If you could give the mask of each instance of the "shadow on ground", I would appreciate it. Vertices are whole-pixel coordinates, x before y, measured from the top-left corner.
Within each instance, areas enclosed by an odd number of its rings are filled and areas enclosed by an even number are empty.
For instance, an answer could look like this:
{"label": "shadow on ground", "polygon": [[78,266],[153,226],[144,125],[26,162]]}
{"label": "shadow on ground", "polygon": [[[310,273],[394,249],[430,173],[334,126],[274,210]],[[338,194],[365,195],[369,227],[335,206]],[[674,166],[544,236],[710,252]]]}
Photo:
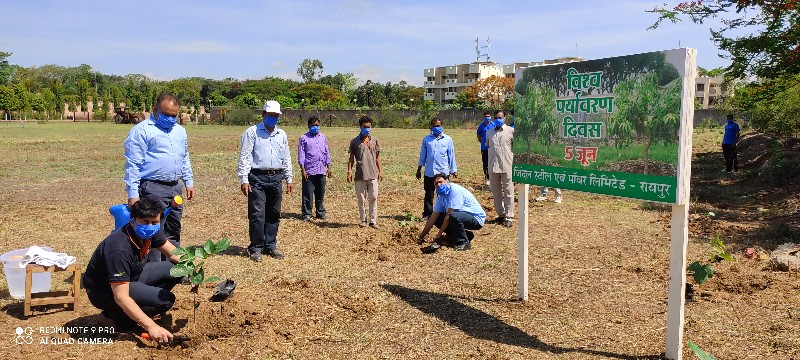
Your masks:
{"label": "shadow on ground", "polygon": [[661,355],[636,356],[582,348],[567,348],[550,345],[540,341],[536,336],[529,335],[520,329],[502,322],[497,318],[482,311],[463,304],[448,295],[413,289],[397,285],[381,285],[384,289],[397,296],[408,304],[425,313],[434,316],[450,325],[458,328],[469,336],[494,342],[533,349],[551,354],[579,353],[618,359],[662,359]]}

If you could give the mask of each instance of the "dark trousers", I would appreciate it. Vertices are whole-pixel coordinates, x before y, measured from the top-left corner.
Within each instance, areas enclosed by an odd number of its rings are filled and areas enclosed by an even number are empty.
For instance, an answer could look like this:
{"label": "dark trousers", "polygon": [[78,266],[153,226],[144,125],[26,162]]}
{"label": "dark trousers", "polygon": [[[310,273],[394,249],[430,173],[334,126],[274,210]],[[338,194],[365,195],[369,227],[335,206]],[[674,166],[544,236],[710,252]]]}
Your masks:
{"label": "dark trousers", "polygon": [[737,148],[735,144],[723,144],[722,147],[725,160],[725,170],[728,172],[734,171],[738,172],[739,168],[738,167],[738,153]]}
{"label": "dark trousers", "polygon": [[489,178],[488,173],[488,150],[481,150],[481,154],[483,169],[484,175],[486,180],[490,179]]}
{"label": "dark trousers", "polygon": [[424,207],[422,217],[430,217],[433,213],[433,209],[434,203],[433,203],[435,191],[435,183],[433,177],[424,176],[424,189],[425,193],[424,200]]}
{"label": "dark trousers", "polygon": [[[139,189],[140,198],[144,198],[161,203],[164,209],[172,205],[174,196],[178,195],[182,195],[183,185],[178,181],[172,183],[148,180],[142,180]],[[181,230],[182,206],[177,206],[171,210],[167,216],[162,218],[161,225],[168,240],[177,247],[180,247]],[[152,262],[163,261],[167,261],[167,257],[158,251],[151,251],[148,256],[148,261]]]}
{"label": "dark trousers", "polygon": [[[141,309],[144,313],[151,317],[157,314],[162,314],[171,309],[175,301],[175,295],[170,291],[181,279],[170,276],[169,272],[173,265],[171,262],[149,262],[144,265],[142,273],[137,281],[129,282],[129,295]],[[92,305],[101,310],[103,315],[114,320],[118,332],[125,332],[131,330],[136,324],[121,308],[115,301],[112,291],[108,289],[94,290],[89,289],[86,293]]]}
{"label": "dark trousers", "polygon": [[[448,227],[445,232],[453,244],[455,246],[466,243],[470,240],[467,235],[467,230],[478,230],[482,228],[482,226],[473,215],[462,211],[453,211],[450,216]],[[441,213],[437,219],[435,225],[436,227],[441,229],[446,213]]]}
{"label": "dark trousers", "polygon": [[248,213],[250,244],[248,247],[249,253],[255,253],[276,249],[277,236],[281,213],[282,187],[283,173],[267,174],[250,172],[249,176],[250,190],[248,197]]}
{"label": "dark trousers", "polygon": [[325,217],[326,213],[324,205],[324,198],[326,186],[326,177],[323,173],[318,175],[309,175],[307,180],[303,179],[302,184],[302,212],[301,216],[311,216],[312,210],[312,201],[316,209],[316,217]]}

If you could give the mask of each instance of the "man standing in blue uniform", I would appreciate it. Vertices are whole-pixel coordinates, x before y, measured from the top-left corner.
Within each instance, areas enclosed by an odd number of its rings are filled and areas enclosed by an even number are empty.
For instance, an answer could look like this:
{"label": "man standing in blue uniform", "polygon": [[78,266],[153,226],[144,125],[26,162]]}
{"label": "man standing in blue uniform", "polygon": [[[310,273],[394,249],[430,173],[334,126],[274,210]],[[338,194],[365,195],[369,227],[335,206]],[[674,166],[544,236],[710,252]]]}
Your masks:
{"label": "man standing in blue uniform", "polygon": [[422,168],[425,167],[424,178],[424,188],[425,192],[424,203],[424,207],[422,217],[425,221],[433,212],[433,201],[435,189],[434,178],[434,174],[447,174],[457,179],[457,169],[455,157],[454,146],[452,138],[447,135],[443,134],[442,121],[435,116],[430,123],[431,134],[423,138],[419,156],[418,167],[416,174],[418,181],[422,176]]}
{"label": "man standing in blue uniform", "polygon": [[434,225],[439,228],[432,245],[421,249],[423,253],[432,253],[438,250],[443,243],[448,242],[458,251],[471,249],[471,241],[474,237],[472,230],[480,230],[485,222],[486,215],[480,204],[471,192],[462,186],[449,182],[447,174],[436,174],[434,179],[438,197],[434,208],[434,212],[419,235],[418,242],[422,244],[427,234]]}
{"label": "man standing in blue uniform", "polygon": [[263,121],[248,128],[242,135],[237,174],[241,182],[241,190],[248,200],[248,215],[250,244],[248,248],[251,260],[258,262],[262,260],[262,253],[277,259],[282,259],[285,255],[277,249],[277,236],[281,213],[282,183],[286,179],[288,193],[292,194],[292,169],[287,134],[277,126],[281,114],[280,105],[277,101],[271,100],[265,103],[262,113]]}
{"label": "man standing in blue uniform", "polygon": [[489,112],[485,112],[483,121],[481,123],[478,127],[476,132],[477,134],[477,139],[480,143],[482,164],[486,185],[489,185],[488,158],[488,147],[486,143],[486,135],[487,131],[494,127],[492,120],[491,113]]}
{"label": "man standing in blue uniform", "polygon": [[[157,99],[156,106],[150,118],[138,124],[131,129],[124,145],[126,162],[125,171],[125,181],[129,207],[143,197],[158,202],[165,208],[171,205],[175,195],[182,195],[184,184],[187,190],[187,200],[193,200],[195,193],[192,170],[189,157],[186,130],[176,122],[180,105],[176,97],[162,92]],[[179,247],[181,239],[181,228],[182,206],[178,205],[172,208],[169,214],[162,220],[164,233],[174,246]],[[163,261],[167,258],[155,251],[149,254],[150,261]]]}
{"label": "man standing in blue uniform", "polygon": [[727,122],[724,129],[724,134],[722,142],[722,148],[725,161],[725,168],[724,172],[730,174],[732,170],[738,173],[738,154],[736,146],[740,131],[740,126],[733,120],[733,115],[729,114],[727,116]]}

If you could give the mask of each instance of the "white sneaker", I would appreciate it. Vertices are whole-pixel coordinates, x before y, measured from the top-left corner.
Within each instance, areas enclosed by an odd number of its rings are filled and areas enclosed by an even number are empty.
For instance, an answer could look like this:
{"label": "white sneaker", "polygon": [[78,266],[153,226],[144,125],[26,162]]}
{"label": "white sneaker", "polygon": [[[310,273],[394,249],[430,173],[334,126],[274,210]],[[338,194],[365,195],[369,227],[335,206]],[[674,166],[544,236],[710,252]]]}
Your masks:
{"label": "white sneaker", "polygon": [[555,203],[559,203],[558,204],[562,203],[562,198],[563,197],[559,196],[555,198]]}
{"label": "white sneaker", "polygon": [[538,202],[542,201],[544,201],[548,198],[547,197],[543,195],[540,195],[534,200]]}
{"label": "white sneaker", "polygon": [[487,179],[485,182],[486,186],[490,186],[490,181]]}

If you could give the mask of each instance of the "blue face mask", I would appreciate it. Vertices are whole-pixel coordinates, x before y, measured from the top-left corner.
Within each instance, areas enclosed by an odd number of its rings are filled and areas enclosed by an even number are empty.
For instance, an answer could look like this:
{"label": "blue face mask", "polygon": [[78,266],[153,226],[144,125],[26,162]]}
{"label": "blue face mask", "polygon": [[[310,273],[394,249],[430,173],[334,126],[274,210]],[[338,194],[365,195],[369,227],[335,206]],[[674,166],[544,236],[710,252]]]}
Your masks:
{"label": "blue face mask", "polygon": [[492,117],[488,117],[488,116],[484,118],[484,120],[486,123],[490,123],[492,119],[490,118]]}
{"label": "blue face mask", "polygon": [[159,112],[158,114],[158,118],[155,119],[155,122],[156,126],[162,129],[167,130],[171,130],[177,122],[176,117],[168,116],[163,114]]}
{"label": "blue face mask", "polygon": [[318,134],[320,130],[320,126],[312,126],[309,128],[309,132],[313,135],[317,135]]}
{"label": "blue face mask", "polygon": [[495,127],[502,127],[505,123],[503,118],[498,118],[494,120],[494,123]]}
{"label": "blue face mask", "polygon": [[451,190],[450,184],[449,184],[445,182],[438,186],[436,190],[436,193],[441,196],[445,196],[449,194]]}
{"label": "blue face mask", "polygon": [[160,229],[160,224],[148,225],[150,224],[144,225],[139,224],[135,221],[132,221],[135,232],[140,239],[149,239],[153,237]]}
{"label": "blue face mask", "polygon": [[431,128],[431,132],[435,135],[439,135],[443,133],[443,128],[442,126],[439,126]]}
{"label": "blue face mask", "polygon": [[266,127],[270,127],[271,128],[276,126],[279,120],[279,118],[278,117],[270,116],[265,116],[263,120],[264,123]]}
{"label": "blue face mask", "polygon": [[367,128],[363,127],[365,128],[361,128],[360,133],[360,135],[365,137],[371,134],[371,128]]}

